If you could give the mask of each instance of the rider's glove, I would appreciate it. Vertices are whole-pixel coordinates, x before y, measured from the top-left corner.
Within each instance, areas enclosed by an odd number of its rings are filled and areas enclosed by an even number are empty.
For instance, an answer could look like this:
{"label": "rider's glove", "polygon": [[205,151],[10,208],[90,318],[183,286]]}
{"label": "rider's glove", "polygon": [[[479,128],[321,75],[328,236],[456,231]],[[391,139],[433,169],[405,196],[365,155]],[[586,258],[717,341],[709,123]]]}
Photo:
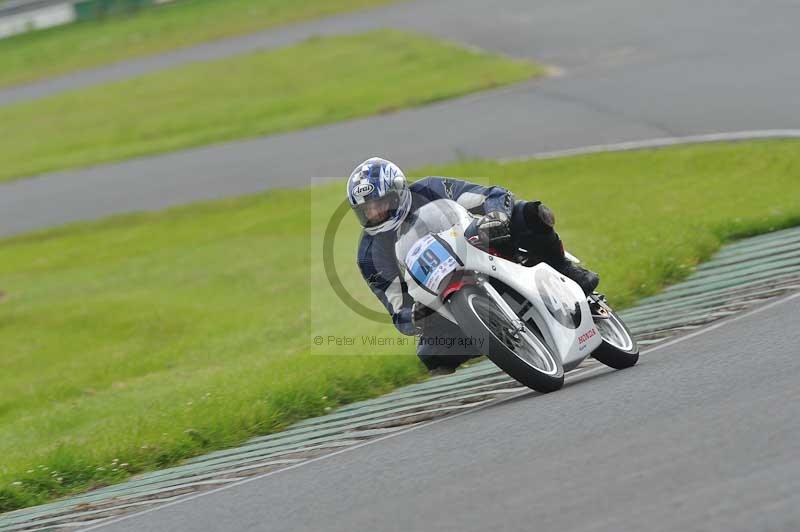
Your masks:
{"label": "rider's glove", "polygon": [[507,243],[511,240],[510,223],[510,218],[505,212],[499,211],[494,211],[486,214],[477,221],[477,230],[481,243],[486,246],[497,247],[501,246]]}

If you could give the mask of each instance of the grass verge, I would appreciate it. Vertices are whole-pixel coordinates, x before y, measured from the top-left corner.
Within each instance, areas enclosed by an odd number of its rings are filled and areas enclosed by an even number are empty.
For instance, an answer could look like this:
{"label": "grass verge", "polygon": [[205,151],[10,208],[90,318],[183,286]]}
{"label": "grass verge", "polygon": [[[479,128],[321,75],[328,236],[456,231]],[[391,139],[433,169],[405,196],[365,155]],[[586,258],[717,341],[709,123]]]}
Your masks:
{"label": "grass verge", "polygon": [[[419,379],[423,370],[409,349],[355,345],[336,356],[314,356],[309,335],[324,328],[342,335],[386,334],[388,325],[361,321],[336,300],[321,279],[311,238],[324,230],[325,218],[309,213],[310,200],[330,213],[342,200],[341,184],[304,191],[275,191],[243,198],[188,206],[157,213],[130,215],[25,235],[0,242],[0,354],[0,510],[5,511],[96,485],[122,480],[134,472],[151,469],[285,427],[289,422]],[[616,305],[625,305],[687,275],[695,265],[732,238],[800,224],[800,141],[766,141],[698,146],[512,163],[468,162],[424,170],[506,185],[521,198],[541,198],[555,209],[560,233],[571,250],[603,275],[602,288]],[[362,302],[373,300],[353,265],[358,229],[349,215],[336,242],[337,263],[344,283]],[[312,287],[319,304],[310,305]]]}
{"label": "grass verge", "polygon": [[133,79],[0,108],[0,123],[15,134],[0,138],[0,181],[58,169],[81,166],[246,137],[275,133],[423,104],[526,79],[541,74],[541,68],[529,62],[512,60],[422,36],[387,30],[352,36],[313,39],[295,46],[206,63],[194,64]]}
{"label": "grass verge", "polygon": [[17,36],[0,41],[0,87],[12,85],[161,52],[222,38],[248,33],[273,27],[389,3],[393,0],[305,0],[301,2],[286,0],[185,0],[144,10],[129,16],[121,16],[99,21],[84,22]]}

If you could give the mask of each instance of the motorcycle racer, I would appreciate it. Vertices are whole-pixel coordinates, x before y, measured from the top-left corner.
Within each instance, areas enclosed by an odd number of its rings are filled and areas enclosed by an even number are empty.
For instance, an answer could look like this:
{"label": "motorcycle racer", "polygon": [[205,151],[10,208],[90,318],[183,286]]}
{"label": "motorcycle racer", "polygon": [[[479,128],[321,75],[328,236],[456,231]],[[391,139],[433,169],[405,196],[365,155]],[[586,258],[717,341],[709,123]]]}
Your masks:
{"label": "motorcycle racer", "polygon": [[[486,187],[458,179],[430,176],[410,184],[399,167],[386,159],[373,157],[356,166],[347,181],[347,196],[351,207],[363,227],[357,261],[360,272],[372,291],[388,311],[396,328],[404,335],[420,335],[416,353],[432,374],[450,373],[465,360],[481,354],[476,345],[472,345],[456,325],[412,300],[395,258],[395,245],[398,231],[406,219],[426,203],[440,199],[454,200],[480,218],[476,225],[481,244],[503,251],[525,249],[531,263],[545,262],[577,283],[588,296],[599,284],[599,276],[565,258],[562,241],[554,229],[555,219],[551,210],[539,201],[515,200],[511,192],[499,186]],[[444,338],[462,341],[439,341]]]}

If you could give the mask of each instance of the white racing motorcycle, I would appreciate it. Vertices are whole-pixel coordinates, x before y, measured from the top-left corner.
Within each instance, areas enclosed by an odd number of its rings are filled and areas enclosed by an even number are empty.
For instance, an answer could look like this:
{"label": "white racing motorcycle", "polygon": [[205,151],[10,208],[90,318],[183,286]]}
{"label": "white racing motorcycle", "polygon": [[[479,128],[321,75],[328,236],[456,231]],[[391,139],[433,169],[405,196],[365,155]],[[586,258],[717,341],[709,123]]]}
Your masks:
{"label": "white racing motorcycle", "polygon": [[402,228],[395,249],[411,297],[457,324],[465,335],[475,340],[488,358],[517,381],[543,394],[563,387],[565,372],[575,368],[590,355],[604,364],[617,369],[633,366],[638,361],[639,349],[628,328],[607,304],[603,295],[595,293],[587,297],[576,283],[544,263],[526,266],[524,249],[514,261],[501,257],[492,250],[479,248],[475,216],[452,200],[436,200],[425,205],[412,214]]}

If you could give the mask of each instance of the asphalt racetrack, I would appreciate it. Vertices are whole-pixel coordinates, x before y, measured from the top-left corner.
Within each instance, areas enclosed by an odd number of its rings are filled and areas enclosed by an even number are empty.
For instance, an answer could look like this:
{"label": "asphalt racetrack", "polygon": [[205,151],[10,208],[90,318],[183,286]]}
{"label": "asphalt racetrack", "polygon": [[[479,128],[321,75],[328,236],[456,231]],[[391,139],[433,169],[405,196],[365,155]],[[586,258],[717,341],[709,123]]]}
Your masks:
{"label": "asphalt racetrack", "polygon": [[701,3],[682,0],[672,2],[609,0],[602,2],[503,0],[420,0],[188,49],[163,57],[139,60],[73,76],[71,84],[62,79],[3,91],[0,101],[10,102],[112,79],[119,79],[180,63],[291,43],[315,34],[332,34],[386,27],[419,31],[518,57],[529,57],[554,67],[555,76],[425,107],[263,138],[240,141],[80,170],[65,171],[0,186],[0,236],[123,212],[154,209],[200,200],[250,193],[273,187],[306,186],[313,177],[346,175],[354,164],[372,154],[383,154],[404,167],[451,161],[459,157],[512,157],[595,144],[726,131],[797,128],[800,124],[800,48],[796,34],[800,21],[800,3],[786,0]]}
{"label": "asphalt racetrack", "polygon": [[800,398],[797,318],[800,300],[797,293],[646,354],[634,368],[621,371],[604,370],[575,380],[560,391],[544,396],[529,393],[338,454],[237,485],[93,529],[105,531],[316,531],[501,530],[617,531],[624,530],[673,531],[794,531],[800,529],[800,458],[796,452],[800,434]]}

